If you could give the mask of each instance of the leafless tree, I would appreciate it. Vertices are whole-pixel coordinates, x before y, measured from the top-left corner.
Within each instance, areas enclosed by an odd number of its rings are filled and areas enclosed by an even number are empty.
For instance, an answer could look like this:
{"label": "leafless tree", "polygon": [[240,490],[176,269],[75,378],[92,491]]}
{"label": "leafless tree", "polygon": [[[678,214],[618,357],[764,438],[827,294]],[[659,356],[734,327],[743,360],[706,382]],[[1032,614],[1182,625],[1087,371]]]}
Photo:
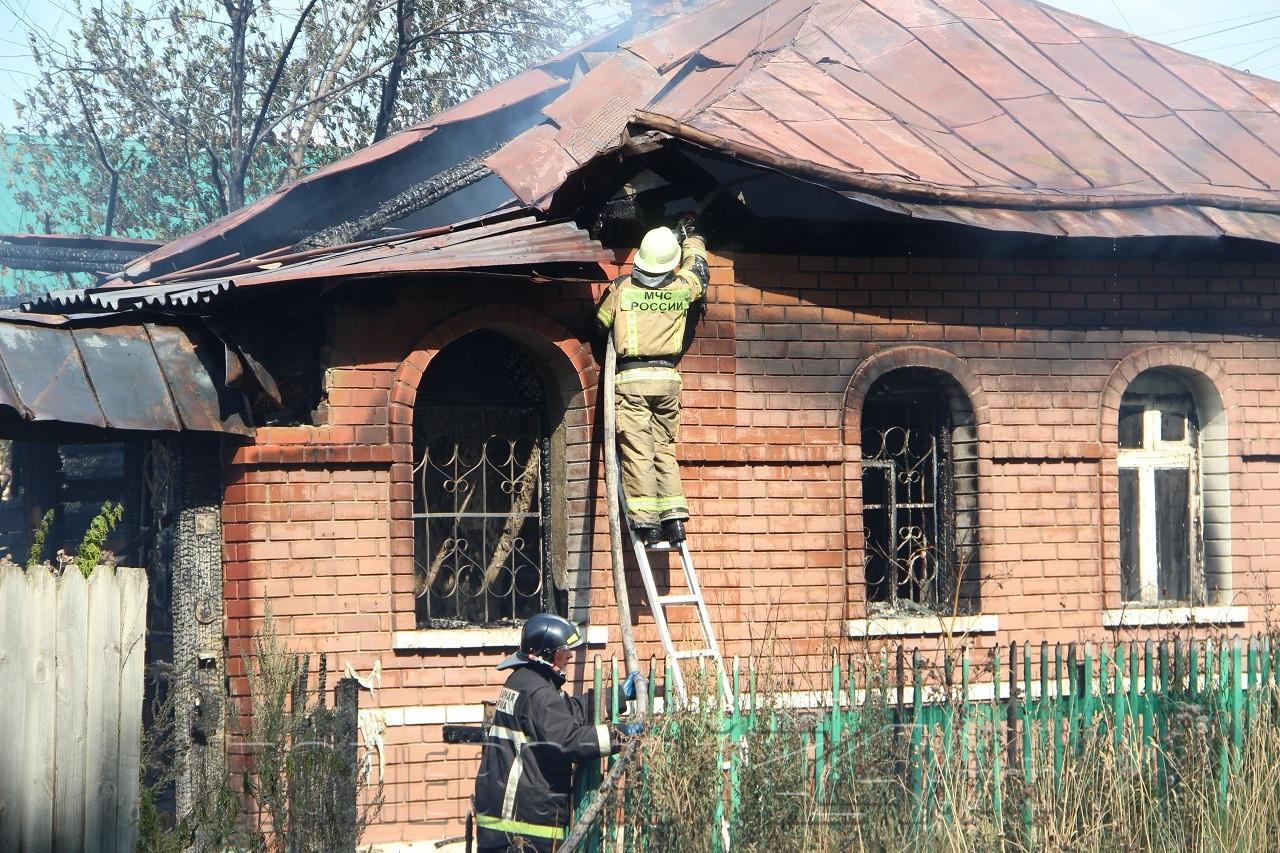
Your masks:
{"label": "leafless tree", "polygon": [[236,209],[283,182],[462,100],[617,17],[606,0],[504,0],[241,0],[72,1],[75,24],[67,34],[43,32],[30,21],[15,0],[0,0],[27,29],[37,73],[31,86],[15,101],[22,136],[11,156],[17,200],[57,230],[167,236],[182,233]]}

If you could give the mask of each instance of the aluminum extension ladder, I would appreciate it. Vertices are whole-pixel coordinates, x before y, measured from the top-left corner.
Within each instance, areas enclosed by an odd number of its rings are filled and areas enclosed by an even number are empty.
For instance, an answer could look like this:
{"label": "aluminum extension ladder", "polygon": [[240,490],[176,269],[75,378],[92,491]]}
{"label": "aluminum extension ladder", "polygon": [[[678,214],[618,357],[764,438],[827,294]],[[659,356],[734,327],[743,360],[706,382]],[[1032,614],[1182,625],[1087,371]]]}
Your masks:
{"label": "aluminum extension ladder", "polygon": [[[625,498],[619,484],[623,526],[627,532],[664,650],[668,660],[672,661],[672,672],[676,693],[682,703],[688,700],[681,663],[686,660],[712,660],[722,699],[730,708],[733,704],[733,698],[722,655],[716,640],[710,617],[687,543],[683,541],[677,548],[664,541],[652,546],[644,545],[626,521]],[[662,595],[658,592],[649,556],[650,552],[673,552],[678,554],[688,590],[686,593]],[[676,650],[671,634],[666,607],[691,606],[695,608],[701,633],[701,648]]]}
{"label": "aluminum extension ladder", "polygon": [[[682,703],[688,700],[682,665],[683,661],[695,659],[701,663],[710,657],[715,668],[720,693],[726,709],[734,709],[736,705],[687,542],[674,548],[666,542],[646,547],[634,534],[627,520],[625,492],[622,487],[615,419],[616,390],[615,386],[616,352],[611,334],[607,339],[602,390],[604,398],[604,459],[606,492],[611,492],[608,516],[615,595],[619,608],[620,632],[629,667],[639,669],[639,662],[631,630],[629,599],[625,575],[623,537],[629,539],[667,659],[671,661],[676,694]],[[678,551],[688,593],[659,596],[649,557],[650,552]],[[677,650],[672,639],[666,609],[674,606],[693,606],[696,611],[703,644],[697,649]]]}

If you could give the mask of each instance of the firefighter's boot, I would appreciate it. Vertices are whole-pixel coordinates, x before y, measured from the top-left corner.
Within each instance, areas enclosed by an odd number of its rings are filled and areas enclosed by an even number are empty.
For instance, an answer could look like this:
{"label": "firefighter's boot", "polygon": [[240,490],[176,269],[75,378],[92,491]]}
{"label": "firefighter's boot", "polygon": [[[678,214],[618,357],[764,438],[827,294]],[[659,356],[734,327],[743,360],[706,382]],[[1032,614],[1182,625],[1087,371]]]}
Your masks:
{"label": "firefighter's boot", "polygon": [[633,531],[637,539],[645,546],[652,546],[658,544],[662,539],[662,531],[657,524],[645,524],[640,523],[632,525]]}
{"label": "firefighter's boot", "polygon": [[662,537],[674,547],[677,547],[686,540],[686,535],[684,527],[683,519],[677,518],[670,518],[662,521],[661,525],[662,531]]}

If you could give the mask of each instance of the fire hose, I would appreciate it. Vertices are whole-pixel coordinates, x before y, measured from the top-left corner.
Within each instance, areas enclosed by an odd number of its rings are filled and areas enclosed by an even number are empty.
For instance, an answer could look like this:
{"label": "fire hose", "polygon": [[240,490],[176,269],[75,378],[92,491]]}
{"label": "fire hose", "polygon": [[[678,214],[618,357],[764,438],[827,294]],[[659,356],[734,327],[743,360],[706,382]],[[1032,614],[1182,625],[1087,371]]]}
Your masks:
{"label": "fire hose", "polygon": [[[631,624],[628,589],[626,581],[618,489],[619,485],[616,433],[615,387],[616,351],[611,335],[606,338],[605,362],[603,376],[604,473],[615,599],[618,607],[621,640],[628,672],[640,673],[640,665]],[[600,786],[596,796],[578,817],[561,847],[559,853],[572,853],[584,840],[608,799],[607,794],[619,783],[638,748],[639,740],[633,739],[627,743]],[[639,716],[647,716],[648,684],[642,674],[636,682],[636,709]]]}

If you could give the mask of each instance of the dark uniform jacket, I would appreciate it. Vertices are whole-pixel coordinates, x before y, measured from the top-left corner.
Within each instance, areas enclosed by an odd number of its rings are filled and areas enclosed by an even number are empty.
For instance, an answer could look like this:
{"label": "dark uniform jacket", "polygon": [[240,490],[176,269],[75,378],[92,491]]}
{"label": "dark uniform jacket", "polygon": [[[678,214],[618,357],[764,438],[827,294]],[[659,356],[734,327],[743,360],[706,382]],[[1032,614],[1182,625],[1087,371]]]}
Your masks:
{"label": "dark uniform jacket", "polygon": [[571,809],[572,770],[575,762],[598,759],[617,751],[607,725],[592,725],[589,697],[570,697],[560,689],[564,679],[544,664],[529,664],[518,667],[508,678],[498,700],[495,715],[489,730],[476,783],[474,803],[480,848],[505,847],[513,836],[523,836],[540,849],[548,850],[565,837]]}

